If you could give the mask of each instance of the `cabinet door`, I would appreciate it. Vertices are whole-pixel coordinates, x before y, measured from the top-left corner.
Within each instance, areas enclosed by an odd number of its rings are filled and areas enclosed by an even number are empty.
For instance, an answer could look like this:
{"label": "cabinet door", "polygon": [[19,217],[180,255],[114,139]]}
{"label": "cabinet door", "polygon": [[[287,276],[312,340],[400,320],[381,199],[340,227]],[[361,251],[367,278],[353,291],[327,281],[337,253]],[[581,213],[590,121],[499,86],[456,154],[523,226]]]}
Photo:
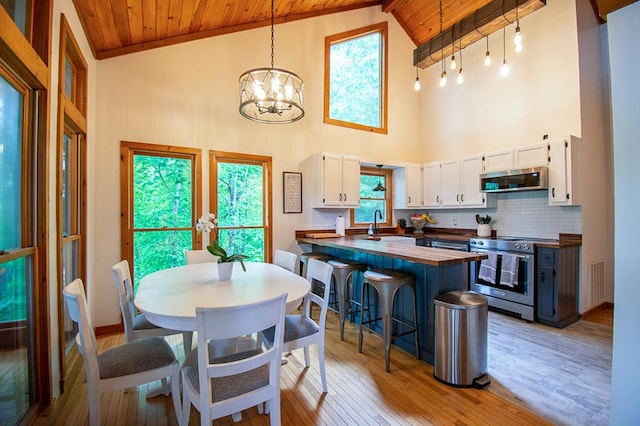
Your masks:
{"label": "cabinet door", "polygon": [[460,203],[460,160],[456,159],[454,160],[449,160],[441,162],[441,172],[440,176],[441,182],[441,207],[450,206],[458,206]]}
{"label": "cabinet door", "polygon": [[460,204],[466,206],[483,206],[486,204],[484,194],[480,192],[480,180],[479,176],[482,172],[482,156],[478,155],[475,156],[463,158],[460,163],[461,170],[460,199]]}
{"label": "cabinet door", "polygon": [[497,171],[504,171],[508,170],[513,169],[513,152],[512,148],[507,150],[504,150],[488,153],[484,155],[484,163],[483,172],[486,173]]}
{"label": "cabinet door", "polygon": [[358,207],[360,202],[360,163],[357,157],[344,156],[342,159],[342,202],[343,206],[352,207]]}
{"label": "cabinet door", "polygon": [[322,199],[322,206],[338,206],[342,205],[343,194],[342,191],[342,157],[334,154],[323,154],[322,187],[323,194]]}
{"label": "cabinet door", "polygon": [[440,191],[440,170],[441,162],[434,162],[432,163],[423,164],[423,203],[424,207],[440,207],[441,200]]}
{"label": "cabinet door", "polygon": [[544,166],[548,165],[548,154],[547,143],[532,146],[515,148],[514,151],[514,168],[517,169]]}
{"label": "cabinet door", "polygon": [[556,273],[556,250],[547,248],[540,248],[538,252],[537,289],[536,289],[538,301],[537,302],[537,309],[538,317],[545,320],[552,321],[556,320],[557,304]]}
{"label": "cabinet door", "polygon": [[421,165],[409,164],[406,168],[406,207],[419,207],[423,205],[422,198],[423,193],[422,170]]}
{"label": "cabinet door", "polygon": [[548,177],[549,189],[548,187],[549,205],[567,204],[568,197],[567,174],[567,144],[565,140],[558,140],[549,143],[549,156]]}

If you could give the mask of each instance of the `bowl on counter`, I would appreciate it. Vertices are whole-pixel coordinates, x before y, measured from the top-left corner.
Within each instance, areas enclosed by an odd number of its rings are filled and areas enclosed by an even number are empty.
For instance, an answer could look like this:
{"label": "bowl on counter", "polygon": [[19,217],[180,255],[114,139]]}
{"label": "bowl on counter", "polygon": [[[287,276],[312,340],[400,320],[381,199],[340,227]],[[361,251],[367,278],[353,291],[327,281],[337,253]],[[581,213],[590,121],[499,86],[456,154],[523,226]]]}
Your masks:
{"label": "bowl on counter", "polygon": [[411,221],[414,227],[414,231],[412,232],[415,234],[424,234],[423,227],[424,227],[426,222],[424,219],[411,217]]}

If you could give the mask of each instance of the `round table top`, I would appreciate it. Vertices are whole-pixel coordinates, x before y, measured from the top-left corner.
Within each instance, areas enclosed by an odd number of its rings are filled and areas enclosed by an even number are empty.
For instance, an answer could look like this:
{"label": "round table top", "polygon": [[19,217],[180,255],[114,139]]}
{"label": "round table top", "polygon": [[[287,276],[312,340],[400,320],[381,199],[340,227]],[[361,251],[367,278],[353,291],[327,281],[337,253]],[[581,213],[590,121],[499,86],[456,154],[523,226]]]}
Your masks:
{"label": "round table top", "polygon": [[283,268],[269,263],[245,262],[247,272],[243,271],[239,263],[235,261],[232,277],[227,281],[218,281],[217,263],[203,263],[164,269],[143,277],[138,287],[134,302],[138,309],[145,313],[148,320],[158,326],[178,330],[191,331],[196,330],[195,307],[219,307],[240,306],[266,300],[281,294],[287,291],[287,312],[295,309],[310,290],[310,283],[304,278]]}

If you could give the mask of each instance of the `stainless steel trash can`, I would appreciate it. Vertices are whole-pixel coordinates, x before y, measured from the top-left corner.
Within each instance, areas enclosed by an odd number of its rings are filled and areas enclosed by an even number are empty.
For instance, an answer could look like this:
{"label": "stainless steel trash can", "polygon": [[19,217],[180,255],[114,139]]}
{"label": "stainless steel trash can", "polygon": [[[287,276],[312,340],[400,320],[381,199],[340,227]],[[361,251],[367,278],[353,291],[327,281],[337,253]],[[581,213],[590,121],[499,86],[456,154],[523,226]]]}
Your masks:
{"label": "stainless steel trash can", "polygon": [[435,340],[434,377],[450,385],[465,387],[483,387],[487,385],[490,379],[487,370],[487,354],[488,302],[486,297],[480,293],[468,291],[454,291],[438,295],[434,298],[435,312]]}

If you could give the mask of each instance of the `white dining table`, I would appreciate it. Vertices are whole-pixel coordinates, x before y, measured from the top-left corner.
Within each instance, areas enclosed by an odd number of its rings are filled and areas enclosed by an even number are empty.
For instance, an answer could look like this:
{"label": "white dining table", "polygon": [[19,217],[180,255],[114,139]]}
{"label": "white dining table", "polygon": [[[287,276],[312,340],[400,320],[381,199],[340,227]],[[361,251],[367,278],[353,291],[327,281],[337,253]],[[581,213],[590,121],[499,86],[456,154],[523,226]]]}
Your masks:
{"label": "white dining table", "polygon": [[185,331],[196,331],[196,307],[223,307],[240,306],[266,300],[281,294],[287,292],[286,308],[288,312],[296,309],[302,300],[310,291],[310,283],[304,278],[283,268],[269,263],[245,262],[246,273],[239,263],[235,262],[231,279],[223,282],[218,279],[216,263],[201,263],[164,269],[147,275],[141,279],[134,300],[136,307],[143,312],[151,323],[164,328]]}

